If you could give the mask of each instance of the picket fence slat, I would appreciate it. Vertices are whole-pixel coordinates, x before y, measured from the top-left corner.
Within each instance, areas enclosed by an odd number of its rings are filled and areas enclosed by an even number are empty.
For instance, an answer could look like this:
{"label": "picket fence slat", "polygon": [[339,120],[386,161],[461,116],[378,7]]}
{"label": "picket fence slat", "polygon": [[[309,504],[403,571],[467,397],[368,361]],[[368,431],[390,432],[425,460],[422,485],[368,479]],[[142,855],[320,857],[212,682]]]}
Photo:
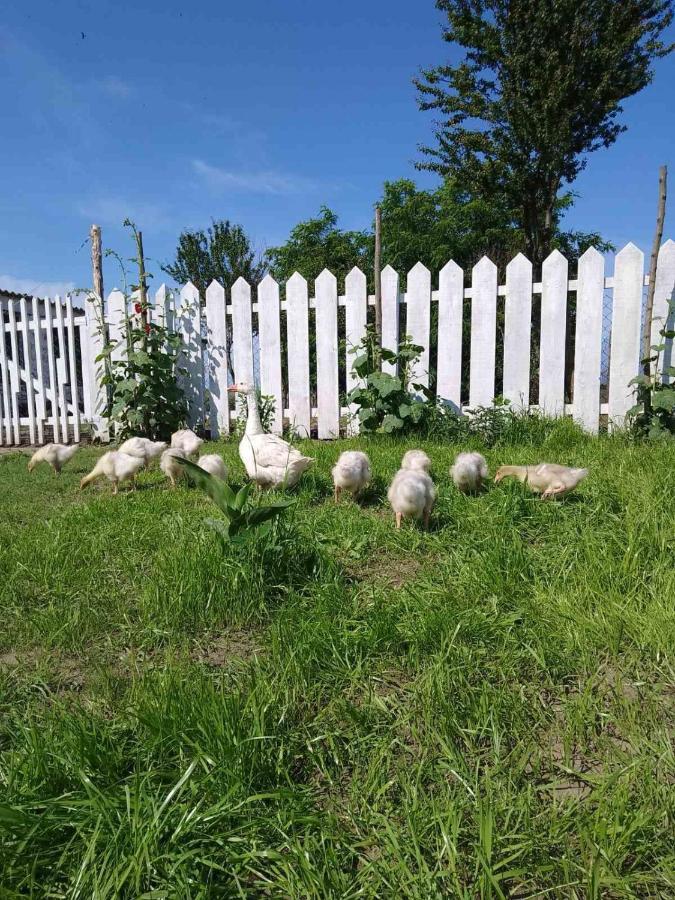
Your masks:
{"label": "picket fence slat", "polygon": [[8,303],[10,335],[10,345],[12,356],[12,362],[10,366],[10,384],[14,445],[20,445],[20,430],[18,400],[20,385],[18,346],[16,317],[15,310],[15,303],[13,300]]}
{"label": "picket fence slat", "polygon": [[419,261],[408,273],[407,288],[407,302],[406,331],[413,344],[417,344],[423,348],[419,358],[415,361],[410,370],[411,382],[429,386],[430,334],[431,286],[431,272]]}
{"label": "picket fence slat", "polygon": [[60,443],[59,411],[58,410],[58,395],[53,330],[53,323],[51,305],[51,300],[47,299],[45,303],[45,317],[47,336],[48,370],[50,397],[50,415],[53,433],[53,440]]}
{"label": "picket fence slat", "polygon": [[338,386],[338,359],[337,278],[325,268],[315,281],[315,296],[316,300],[315,315],[317,380],[317,433],[319,439],[333,439],[339,437],[340,421],[340,410]]}
{"label": "picket fence slat", "polygon": [[[662,246],[659,252],[655,288],[651,338],[651,344],[657,346],[665,342],[659,332],[665,327],[672,331],[675,324],[675,310],[671,305],[675,299],[675,244],[674,240],[668,240]],[[663,372],[674,365],[673,338],[668,338],[657,362],[658,371]],[[669,384],[674,380],[670,375],[666,374],[661,377],[663,382]]]}
{"label": "picket fence slat", "polygon": [[644,254],[631,242],[616,255],[615,263],[610,360],[609,411],[610,427],[620,427],[624,424],[625,416],[633,403],[633,389],[628,383],[638,372],[640,349],[640,333],[643,291]]}
{"label": "picket fence slat", "polygon": [[[8,364],[6,349],[4,314],[4,309],[0,302],[0,325],[1,329],[0,340],[0,385],[2,389],[2,422],[0,422],[0,443],[11,444],[10,402],[9,400],[10,386]],[[4,429],[4,439],[3,436],[3,427]]]}
{"label": "picket fence slat", "polygon": [[532,305],[532,263],[520,252],[506,267],[505,318],[504,329],[503,394],[516,409],[528,409],[530,401],[530,372]]}
{"label": "picket fence slat", "polygon": [[310,435],[309,347],[308,312],[308,290],[306,281],[297,271],[289,279],[286,286],[287,318],[288,380],[289,393],[288,402],[290,424],[303,438]]}
{"label": "picket fence slat", "polygon": [[100,382],[101,378],[105,371],[104,361],[97,361],[97,357],[102,353],[105,341],[102,305],[102,300],[92,295],[88,300],[85,306],[85,320],[84,327],[81,331],[81,336],[85,336],[88,349],[86,364],[83,360],[83,383],[85,369],[87,373],[85,389],[89,393],[89,414],[95,430],[103,436],[106,430],[102,420],[106,402],[106,389]]}
{"label": "picket fence slat", "polygon": [[[382,347],[396,353],[399,346],[399,274],[388,264],[381,272]],[[389,362],[383,362],[382,367],[383,372],[396,375],[396,366]]]}
{"label": "picket fence slat", "polygon": [[539,379],[539,407],[546,415],[557,416],[562,414],[564,407],[565,379],[565,352],[568,269],[568,262],[558,250],[554,250],[543,262],[542,272],[541,329]]}
{"label": "picket fence slat", "polygon": [[29,322],[27,312],[27,308],[26,297],[20,298],[20,317],[22,337],[22,342],[24,362],[24,378],[26,393],[26,401],[28,414],[30,442],[35,444],[36,436],[36,426],[35,405],[34,388],[32,376],[32,361],[30,347]]}
{"label": "picket fence slat", "polygon": [[232,322],[233,342],[232,349],[234,376],[236,382],[253,383],[254,377],[251,288],[241,276],[232,286]]}
{"label": "picket fence slat", "polygon": [[437,392],[439,397],[451,405],[455,411],[460,411],[461,406],[462,339],[464,292],[464,272],[452,259],[441,270],[439,274],[438,306],[437,375]]}
{"label": "picket fence slat", "polygon": [[73,434],[73,441],[79,444],[80,438],[80,424],[79,395],[77,379],[74,316],[72,303],[72,299],[69,295],[66,300],[66,313],[68,348],[69,374],[72,414]]}
{"label": "picket fence slat", "polygon": [[589,433],[597,433],[599,429],[601,366],[602,344],[604,280],[604,258],[595,248],[589,248],[579,260],[576,314],[574,380],[573,396],[574,417]]}
{"label": "picket fence slat", "polygon": [[260,353],[260,374],[261,394],[274,397],[274,415],[271,427],[272,433],[283,434],[283,414],[284,410],[282,384],[280,307],[279,285],[268,273],[258,286],[258,322],[259,346],[265,350]]}
{"label": "picket fence slat", "polygon": [[471,323],[469,406],[473,408],[491,404],[494,397],[496,338],[497,266],[484,256],[474,267],[472,274]]}
{"label": "picket fence slat", "polygon": [[196,287],[190,282],[180,291],[180,308],[177,320],[177,329],[181,335],[183,344],[179,357],[179,365],[186,371],[181,380],[186,398],[188,410],[187,420],[190,428],[199,428],[203,421],[203,369],[200,298]]}
{"label": "picket fence slat", "polygon": [[111,351],[110,358],[112,362],[117,362],[123,360],[126,354],[125,337],[126,307],[125,299],[123,293],[118,290],[113,290],[108,297],[107,306],[107,314],[106,318],[108,325],[108,333],[110,342],[114,345]]}
{"label": "picket fence slat", "polygon": [[65,333],[64,326],[63,307],[59,296],[55,298],[57,336],[58,353],[57,368],[58,398],[61,419],[61,425],[62,439],[64,443],[68,443],[69,439],[68,422],[68,415],[66,391],[66,384],[67,380],[66,365]]}
{"label": "picket fence slat", "polygon": [[[209,392],[210,404],[210,429],[211,437],[216,439],[229,433],[228,357],[226,302],[224,287],[214,279],[206,290],[205,303],[208,347],[206,379],[206,387]],[[161,311],[164,318],[165,312]]]}
{"label": "picket fence slat", "polygon": [[155,293],[153,320],[158,326],[163,327],[169,331],[173,331],[175,327],[174,314],[174,306],[173,295],[167,288],[165,284],[161,284]]}
{"label": "picket fence slat", "polygon": [[43,372],[43,359],[41,337],[41,324],[38,299],[33,297],[31,302],[32,316],[33,343],[35,360],[36,378],[36,389],[35,396],[37,439],[39,444],[44,444],[44,427],[46,415],[46,391]]}
{"label": "picket fence slat", "polygon": [[[358,353],[357,347],[361,344],[366,334],[367,318],[367,282],[365,274],[357,267],[353,267],[346,277],[345,282],[345,330],[346,352],[346,389],[348,393],[360,384],[360,380],[353,370],[353,363]],[[348,433],[355,434],[359,432],[359,423],[356,417],[358,408],[355,403],[349,405],[349,414]],[[383,314],[384,319],[384,296],[382,300]]]}

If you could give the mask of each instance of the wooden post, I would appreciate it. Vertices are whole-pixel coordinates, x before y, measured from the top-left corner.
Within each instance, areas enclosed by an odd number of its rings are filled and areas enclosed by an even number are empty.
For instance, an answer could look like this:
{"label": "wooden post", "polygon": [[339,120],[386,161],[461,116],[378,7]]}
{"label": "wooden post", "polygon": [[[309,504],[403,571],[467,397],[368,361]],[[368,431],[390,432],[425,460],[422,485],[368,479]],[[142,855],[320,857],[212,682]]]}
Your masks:
{"label": "wooden post", "polygon": [[[141,307],[141,323],[145,332],[147,332],[148,318],[147,283],[147,277],[145,269],[142,232],[138,230],[137,237],[138,256],[139,278],[139,300]],[[147,333],[144,339],[144,347],[147,346]]]}
{"label": "wooden post", "polygon": [[649,358],[652,354],[651,349],[651,340],[652,322],[658,257],[663,231],[665,215],[667,188],[667,166],[661,166],[659,172],[659,189],[656,227],[651,255],[649,273],[649,281],[646,306],[646,311],[643,328],[641,352],[643,372],[647,377],[651,377],[651,367]]}
{"label": "wooden post", "polygon": [[92,224],[90,229],[91,253],[93,280],[92,284],[93,290],[99,299],[99,302],[103,302],[104,293],[102,263],[101,234],[101,229],[99,225]]}
{"label": "wooden post", "polygon": [[382,316],[381,293],[381,209],[379,205],[375,207],[375,237],[374,260],[374,277],[375,299],[375,324],[377,351],[378,357],[382,346]]}

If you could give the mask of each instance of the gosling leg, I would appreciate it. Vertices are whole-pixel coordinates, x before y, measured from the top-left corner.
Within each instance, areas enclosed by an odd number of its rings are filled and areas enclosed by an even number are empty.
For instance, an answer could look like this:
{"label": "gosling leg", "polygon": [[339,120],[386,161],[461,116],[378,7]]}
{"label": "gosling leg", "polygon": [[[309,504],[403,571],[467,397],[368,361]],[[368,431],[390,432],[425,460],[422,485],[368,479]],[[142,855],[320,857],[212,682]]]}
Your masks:
{"label": "gosling leg", "polygon": [[400,529],[401,528],[402,518],[403,518],[403,514],[399,512],[397,512],[395,517],[396,523],[396,529]]}
{"label": "gosling leg", "polygon": [[336,504],[337,502],[338,504],[341,491],[340,487],[336,485],[335,484],[334,491],[334,500]]}

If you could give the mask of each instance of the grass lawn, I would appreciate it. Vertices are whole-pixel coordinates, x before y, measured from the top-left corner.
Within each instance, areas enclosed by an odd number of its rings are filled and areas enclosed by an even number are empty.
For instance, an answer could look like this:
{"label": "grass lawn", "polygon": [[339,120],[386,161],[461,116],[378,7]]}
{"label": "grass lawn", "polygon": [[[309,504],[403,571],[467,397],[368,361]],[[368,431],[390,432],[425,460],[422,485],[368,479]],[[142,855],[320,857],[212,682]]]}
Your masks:
{"label": "grass lawn", "polygon": [[[586,439],[565,422],[522,443],[486,453],[492,473],[498,464],[555,461],[590,467],[591,474],[575,494],[560,502],[541,502],[515,483],[493,486],[474,499],[455,492],[447,473],[458,446],[424,441],[440,492],[429,534],[409,523],[398,533],[383,497],[407,444],[383,439],[302,445],[318,461],[296,492],[298,500],[272,548],[222,546],[201,521],[215,510],[203,495],[184,486],[172,492],[157,470],[141,475],[138,491],[113,497],[106,483],[79,494],[77,484],[101,450],[83,449],[57,479],[45,466],[28,476],[25,455],[0,455],[0,896],[111,898],[293,897],[299,898],[675,897],[675,767],[673,763],[675,607],[675,446],[634,446],[619,438]],[[330,469],[340,449],[366,448],[377,479],[362,504],[332,502]],[[235,441],[220,446],[235,484],[243,481]]]}

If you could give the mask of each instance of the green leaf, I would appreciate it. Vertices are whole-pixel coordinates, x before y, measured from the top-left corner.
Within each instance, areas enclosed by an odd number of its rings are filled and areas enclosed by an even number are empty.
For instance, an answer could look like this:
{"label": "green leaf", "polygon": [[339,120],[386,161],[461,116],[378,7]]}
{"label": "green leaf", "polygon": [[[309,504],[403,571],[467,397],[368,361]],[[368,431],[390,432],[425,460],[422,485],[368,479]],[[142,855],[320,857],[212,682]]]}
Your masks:
{"label": "green leaf", "polygon": [[232,505],[238,511],[242,510],[249,496],[252,486],[252,482],[248,482],[237,492]]}
{"label": "green leaf", "polygon": [[226,541],[230,540],[229,522],[219,519],[208,518],[203,521],[205,525],[216,532],[220,537]]}
{"label": "green leaf", "polygon": [[652,406],[656,409],[663,409],[669,411],[675,409],[675,389],[662,389],[664,390],[654,391],[652,398]]}
{"label": "green leaf", "polygon": [[400,405],[398,409],[399,418],[404,419],[410,416],[412,411],[412,408],[410,404],[405,403]]}
{"label": "green leaf", "polygon": [[355,358],[352,364],[352,368],[360,377],[364,377],[368,373],[369,365],[369,358],[367,354],[362,354]]}
{"label": "green leaf", "polygon": [[402,384],[399,378],[386,373],[372,373],[367,380],[369,385],[376,389],[383,399],[398,391],[402,390]]}
{"label": "green leaf", "polygon": [[636,376],[629,381],[629,386],[634,384],[639,385],[649,386],[653,383],[650,377],[643,374],[640,375]]}
{"label": "green leaf", "polygon": [[399,417],[389,414],[384,417],[381,427],[381,430],[389,434],[401,429],[403,427],[404,423]]}

